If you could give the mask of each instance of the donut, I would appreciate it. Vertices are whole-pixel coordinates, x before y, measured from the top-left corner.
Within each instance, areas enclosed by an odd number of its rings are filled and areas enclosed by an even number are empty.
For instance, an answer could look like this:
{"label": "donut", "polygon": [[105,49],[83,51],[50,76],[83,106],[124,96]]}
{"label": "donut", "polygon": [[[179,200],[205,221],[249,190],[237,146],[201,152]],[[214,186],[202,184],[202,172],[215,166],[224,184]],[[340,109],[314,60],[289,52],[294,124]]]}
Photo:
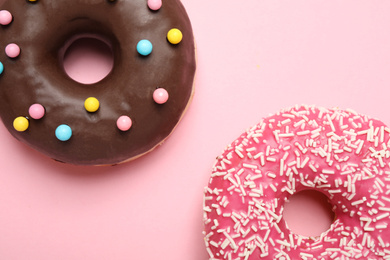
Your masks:
{"label": "donut", "polygon": [[[190,20],[180,0],[87,0],[26,0],[22,1],[8,0],[0,7],[0,67],[0,116],[6,128],[15,138],[57,161],[78,165],[113,165],[134,159],[152,150],[164,141],[173,131],[185,112],[192,98],[195,72],[196,68],[194,39]],[[63,65],[63,58],[68,47],[81,38],[94,38],[105,43],[111,48],[114,63],[112,71],[101,81],[91,84],[84,84],[77,82],[68,76]]]}
{"label": "donut", "polygon": [[[246,260],[269,259],[332,259],[390,259],[390,231],[388,227],[390,212],[390,135],[390,128],[380,121],[357,113],[353,110],[327,109],[314,106],[296,106],[281,111],[264,119],[258,124],[250,128],[224,150],[221,156],[218,156],[212,171],[210,180],[204,192],[204,219],[206,247],[211,259]],[[315,190],[328,196],[335,218],[329,229],[318,236],[308,237],[294,233],[289,229],[283,217],[284,204],[291,196],[303,190]]]}

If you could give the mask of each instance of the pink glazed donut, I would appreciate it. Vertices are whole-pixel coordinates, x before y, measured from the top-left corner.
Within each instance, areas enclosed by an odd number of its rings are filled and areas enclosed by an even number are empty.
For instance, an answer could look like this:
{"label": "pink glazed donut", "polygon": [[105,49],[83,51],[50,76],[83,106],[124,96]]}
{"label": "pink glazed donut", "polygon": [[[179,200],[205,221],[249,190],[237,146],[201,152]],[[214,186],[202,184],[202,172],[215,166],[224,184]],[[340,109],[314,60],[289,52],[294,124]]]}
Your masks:
{"label": "pink glazed donut", "polygon": [[[388,228],[390,212],[390,129],[380,121],[358,114],[352,110],[327,109],[310,106],[297,106],[263,119],[260,123],[249,129],[224,150],[222,155],[217,158],[208,187],[205,188],[204,203],[205,240],[210,259],[247,260],[278,259],[282,260],[309,259],[325,260],[330,259],[390,259],[390,229]],[[294,194],[303,190],[316,190],[326,195],[333,207],[335,219],[330,228],[318,237],[306,237],[291,232],[283,219],[284,203]]]}

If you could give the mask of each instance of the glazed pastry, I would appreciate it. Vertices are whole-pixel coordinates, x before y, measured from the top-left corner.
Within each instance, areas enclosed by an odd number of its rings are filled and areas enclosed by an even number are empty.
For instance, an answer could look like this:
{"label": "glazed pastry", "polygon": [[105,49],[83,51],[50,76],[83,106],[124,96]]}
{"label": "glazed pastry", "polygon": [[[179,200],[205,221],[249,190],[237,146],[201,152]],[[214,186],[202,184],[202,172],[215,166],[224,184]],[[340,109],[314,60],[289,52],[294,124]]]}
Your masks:
{"label": "glazed pastry", "polygon": [[[388,227],[390,212],[390,149],[390,129],[380,121],[359,114],[352,110],[327,109],[310,106],[296,106],[265,118],[258,124],[249,129],[225,149],[222,155],[217,158],[208,186],[205,190],[204,203],[205,240],[210,259],[243,259],[247,260],[282,259],[390,259],[390,231]],[[292,195],[303,190],[316,190],[326,195],[333,207],[335,219],[330,228],[318,237],[307,237],[291,232],[283,218],[284,204]]]}
{"label": "glazed pastry", "polygon": [[[22,1],[8,0],[0,8],[0,46],[3,50],[0,55],[1,68],[0,83],[0,116],[5,126],[13,136],[22,142],[58,161],[79,165],[113,165],[136,158],[152,150],[169,136],[182,117],[192,97],[194,76],[196,67],[194,39],[190,21],[183,6],[179,0],[166,0],[162,3],[158,0],[72,0],[66,1],[50,0]],[[64,70],[62,60],[66,50],[75,40],[89,37],[96,38],[107,43],[112,49],[114,63],[113,70],[101,81],[91,85],[81,84],[71,79]]]}

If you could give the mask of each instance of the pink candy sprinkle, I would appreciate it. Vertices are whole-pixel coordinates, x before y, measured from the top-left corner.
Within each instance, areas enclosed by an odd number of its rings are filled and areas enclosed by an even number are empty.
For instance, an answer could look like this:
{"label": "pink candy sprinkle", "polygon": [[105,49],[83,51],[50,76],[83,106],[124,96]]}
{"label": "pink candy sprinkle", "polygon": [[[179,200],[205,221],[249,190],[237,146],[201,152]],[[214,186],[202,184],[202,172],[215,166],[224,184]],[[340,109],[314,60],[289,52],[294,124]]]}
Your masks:
{"label": "pink candy sprinkle", "polygon": [[13,18],[11,13],[9,11],[5,10],[1,10],[0,13],[0,24],[3,25],[7,25],[11,23]]}
{"label": "pink candy sprinkle", "polygon": [[11,58],[15,58],[19,56],[20,54],[20,48],[17,44],[11,43],[12,44],[8,44],[5,49],[6,55]]}
{"label": "pink candy sprinkle", "polygon": [[117,121],[117,126],[119,130],[123,131],[127,131],[131,128],[132,124],[132,121],[130,117],[126,116],[120,116]]}
{"label": "pink candy sprinkle", "polygon": [[41,119],[45,114],[45,108],[40,104],[34,104],[30,106],[29,111],[29,115],[34,119]]}
{"label": "pink candy sprinkle", "polygon": [[154,101],[159,104],[162,104],[166,103],[169,97],[169,95],[167,91],[163,88],[159,88],[154,91],[153,96]]}
{"label": "pink candy sprinkle", "polygon": [[162,5],[162,0],[148,0],[148,7],[152,10],[156,11],[160,9]]}

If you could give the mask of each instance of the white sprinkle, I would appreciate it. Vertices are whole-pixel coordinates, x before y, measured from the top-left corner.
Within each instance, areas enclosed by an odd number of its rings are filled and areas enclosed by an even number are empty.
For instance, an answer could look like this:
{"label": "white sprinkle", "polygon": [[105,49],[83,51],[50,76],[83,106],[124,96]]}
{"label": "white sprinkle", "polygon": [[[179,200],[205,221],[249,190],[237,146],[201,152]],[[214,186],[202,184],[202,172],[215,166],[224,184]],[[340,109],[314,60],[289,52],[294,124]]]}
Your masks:
{"label": "white sprinkle", "polygon": [[294,133],[283,133],[279,134],[279,137],[285,138],[289,137],[293,137],[294,135]]}
{"label": "white sprinkle", "polygon": [[308,157],[306,157],[303,161],[300,166],[302,167],[300,168],[304,168],[309,161],[311,159]]}
{"label": "white sprinkle", "polygon": [[290,233],[289,235],[290,243],[291,247],[294,247],[294,239],[293,234]]}
{"label": "white sprinkle", "polygon": [[216,241],[211,241],[209,242],[212,246],[217,247],[218,247],[218,243],[214,242]]}
{"label": "white sprinkle", "polygon": [[276,179],[276,175],[275,174],[270,172],[270,173],[267,174],[267,176],[274,179],[275,177]]}
{"label": "white sprinkle", "polygon": [[235,242],[231,236],[225,231],[223,233],[229,241],[232,248],[234,249],[238,248]]}
{"label": "white sprinkle", "polygon": [[288,241],[276,239],[276,242],[284,246],[289,247],[291,246],[290,243],[286,242]]}
{"label": "white sprinkle", "polygon": [[280,170],[280,176],[283,176],[284,168],[284,159],[281,159],[280,162],[280,168],[279,166]]}
{"label": "white sprinkle", "polygon": [[253,156],[254,160],[255,159],[261,158],[260,157],[262,153],[263,152],[260,152]]}
{"label": "white sprinkle", "polygon": [[257,165],[250,164],[246,163],[243,163],[243,167],[251,169],[257,169]]}
{"label": "white sprinkle", "polygon": [[266,232],[266,233],[263,240],[265,241],[263,242],[266,242],[268,238],[271,231],[269,228]]}
{"label": "white sprinkle", "polygon": [[221,248],[224,249],[229,245],[229,239],[228,241],[227,237],[221,245]]}
{"label": "white sprinkle", "polygon": [[357,132],[357,135],[363,135],[368,134],[369,130],[364,130]]}
{"label": "white sprinkle", "polygon": [[295,117],[295,115],[285,113],[281,115],[284,117],[290,118],[294,119]]}
{"label": "white sprinkle", "polygon": [[259,174],[255,175],[251,177],[250,176],[250,180],[254,181],[253,180],[263,177],[262,176],[262,174]]}
{"label": "white sprinkle", "polygon": [[385,224],[379,224],[374,227],[377,229],[387,229],[387,225]]}
{"label": "white sprinkle", "polygon": [[226,178],[236,187],[239,187],[238,183],[231,177]]}
{"label": "white sprinkle", "polygon": [[329,114],[326,114],[327,119],[333,132],[337,131],[336,130],[333,123],[331,118]]}
{"label": "white sprinkle", "polygon": [[252,192],[249,192],[249,196],[254,197],[261,197],[261,194]]}
{"label": "white sprinkle", "polygon": [[297,132],[297,135],[300,136],[306,135],[311,133],[310,130],[305,130],[303,131]]}
{"label": "white sprinkle", "polygon": [[322,173],[327,174],[335,174],[334,170],[324,169],[323,168]]}
{"label": "white sprinkle", "polygon": [[280,217],[274,213],[274,212],[269,209],[267,209],[267,212],[276,220],[278,221],[276,222],[280,222],[277,220],[280,220]]}
{"label": "white sprinkle", "polygon": [[378,220],[388,217],[390,214],[390,213],[386,212],[388,213],[385,213],[376,217],[376,220]]}
{"label": "white sprinkle", "polygon": [[242,152],[237,149],[235,149],[235,153],[241,158],[243,159],[244,157],[245,156],[241,153]]}
{"label": "white sprinkle", "polygon": [[309,167],[313,172],[317,172],[317,170],[314,165],[310,164],[309,163]]}
{"label": "white sprinkle", "polygon": [[214,255],[209,247],[206,248],[206,249],[210,257],[210,259],[214,259]]}
{"label": "white sprinkle", "polygon": [[263,153],[261,153],[260,158],[260,162],[261,166],[264,166],[265,164],[265,158]]}
{"label": "white sprinkle", "polygon": [[300,255],[301,257],[314,258],[314,255],[313,254],[303,253],[305,252],[300,252]]}
{"label": "white sprinkle", "polygon": [[279,226],[275,223],[273,223],[273,225],[279,234],[283,233],[282,232]]}
{"label": "white sprinkle", "polygon": [[270,151],[271,149],[270,145],[267,145],[265,155],[268,157],[270,155]]}
{"label": "white sprinkle", "polygon": [[355,153],[358,154],[360,153],[363,146],[364,142],[363,140],[359,140],[358,148],[356,149]]}
{"label": "white sprinkle", "polygon": [[277,189],[272,183],[268,186],[272,188],[271,189],[275,192],[277,192]]}
{"label": "white sprinkle", "polygon": [[362,200],[355,201],[350,204],[353,206],[364,203],[366,201],[364,199],[360,199]]}
{"label": "white sprinkle", "polygon": [[316,246],[315,246],[310,249],[315,250],[322,248],[324,246],[321,244]]}

